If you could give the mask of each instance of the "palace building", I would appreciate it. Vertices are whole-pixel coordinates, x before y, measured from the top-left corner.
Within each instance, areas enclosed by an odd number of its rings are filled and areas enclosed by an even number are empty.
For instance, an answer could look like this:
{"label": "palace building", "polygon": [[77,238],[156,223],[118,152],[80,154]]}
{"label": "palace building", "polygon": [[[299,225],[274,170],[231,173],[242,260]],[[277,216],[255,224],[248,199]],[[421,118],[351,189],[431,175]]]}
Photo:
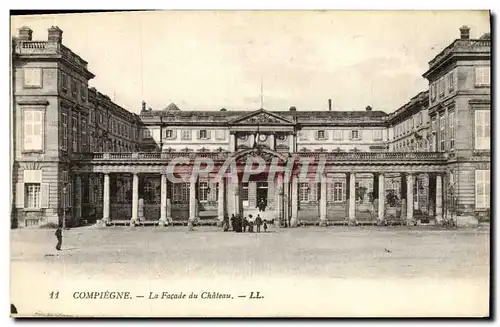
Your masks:
{"label": "palace building", "polygon": [[[279,226],[295,226],[305,224],[381,223],[389,221],[403,223],[438,223],[451,218],[461,225],[474,225],[490,216],[490,55],[491,41],[488,33],[476,40],[469,37],[469,28],[460,27],[460,36],[432,59],[423,75],[429,82],[429,90],[422,91],[400,108],[390,113],[370,108],[348,111],[332,108],[331,100],[323,111],[291,107],[286,110],[228,110],[194,111],[171,104],[160,110],[149,109],[144,101],[139,115],[126,110],[88,84],[95,75],[89,71],[87,62],[62,44],[63,32],[57,27],[49,28],[47,41],[33,41],[31,28],[22,27],[12,43],[12,195],[12,226],[21,227],[64,222],[70,225],[96,221],[108,224],[186,224],[189,220],[202,224],[220,223],[226,214],[259,215]],[[265,159],[266,169],[244,181],[244,165],[252,156]],[[214,164],[213,171],[197,175],[192,174],[194,163],[199,158],[210,159]],[[234,178],[217,178],[216,173],[229,160],[235,163]],[[180,158],[187,162],[177,165],[172,173],[183,180],[172,181],[167,178],[168,165]],[[275,162],[283,171],[270,172]],[[304,171],[304,159],[312,160]]]}

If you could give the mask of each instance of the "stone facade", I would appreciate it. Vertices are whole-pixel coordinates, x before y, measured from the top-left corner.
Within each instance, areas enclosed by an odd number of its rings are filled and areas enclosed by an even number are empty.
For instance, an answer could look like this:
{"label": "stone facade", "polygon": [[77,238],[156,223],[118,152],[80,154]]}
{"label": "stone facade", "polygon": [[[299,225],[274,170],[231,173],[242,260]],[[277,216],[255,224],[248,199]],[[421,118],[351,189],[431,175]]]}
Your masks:
{"label": "stone facade", "polygon": [[[131,113],[87,84],[94,76],[88,69],[85,61],[62,44],[62,31],[55,27],[49,29],[48,41],[32,41],[30,28],[22,28],[13,43],[13,118],[14,123],[13,188],[13,226],[25,226],[64,221],[76,225],[83,221],[99,220],[108,223],[127,220],[131,223],[154,222],[165,224],[192,221],[220,222],[226,214],[260,215],[281,226],[315,223],[323,225],[338,223],[399,221],[404,223],[441,221],[453,217],[462,224],[475,224],[479,216],[488,216],[490,174],[489,124],[490,96],[489,78],[490,42],[487,35],[478,40],[469,40],[467,32],[430,61],[428,71],[423,74],[429,81],[430,89],[419,93],[406,104],[390,114],[370,107],[357,111],[326,110],[322,111],[301,110],[293,107],[285,111],[259,110],[239,111],[226,110],[200,111],[183,110],[173,103],[161,110],[152,110],[144,101],[139,115]],[[240,172],[248,158],[257,155],[266,160],[266,171],[247,180],[226,177],[220,180],[212,173],[194,178],[191,174],[195,158],[212,158],[218,171],[226,159],[234,159]],[[167,165],[176,158],[185,158],[190,163],[176,167],[175,173],[186,180],[174,183],[166,178]],[[295,158],[309,158],[315,161],[306,172],[307,180],[299,180],[299,171],[304,166]],[[290,173],[280,173],[270,180],[268,169],[274,161]],[[265,202],[265,211],[258,207],[260,202]],[[323,159],[324,171],[318,170]]]}

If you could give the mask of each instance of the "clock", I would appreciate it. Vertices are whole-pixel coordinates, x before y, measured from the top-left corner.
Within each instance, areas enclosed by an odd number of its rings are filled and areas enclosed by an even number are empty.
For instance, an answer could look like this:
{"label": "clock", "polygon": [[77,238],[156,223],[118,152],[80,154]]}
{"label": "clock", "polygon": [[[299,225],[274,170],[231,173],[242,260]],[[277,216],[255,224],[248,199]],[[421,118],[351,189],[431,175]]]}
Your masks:
{"label": "clock", "polygon": [[259,141],[264,142],[267,140],[268,136],[269,135],[264,134],[260,134],[258,138],[259,138]]}

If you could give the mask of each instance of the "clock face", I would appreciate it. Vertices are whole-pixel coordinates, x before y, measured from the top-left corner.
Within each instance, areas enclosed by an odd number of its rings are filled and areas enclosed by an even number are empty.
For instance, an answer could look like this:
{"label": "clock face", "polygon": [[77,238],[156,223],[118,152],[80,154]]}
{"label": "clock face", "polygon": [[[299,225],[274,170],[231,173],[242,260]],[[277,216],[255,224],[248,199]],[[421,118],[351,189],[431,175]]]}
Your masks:
{"label": "clock face", "polygon": [[238,138],[239,140],[246,141],[248,139],[248,135],[240,135]]}
{"label": "clock face", "polygon": [[259,141],[263,142],[267,140],[268,136],[264,134],[260,134],[259,137]]}

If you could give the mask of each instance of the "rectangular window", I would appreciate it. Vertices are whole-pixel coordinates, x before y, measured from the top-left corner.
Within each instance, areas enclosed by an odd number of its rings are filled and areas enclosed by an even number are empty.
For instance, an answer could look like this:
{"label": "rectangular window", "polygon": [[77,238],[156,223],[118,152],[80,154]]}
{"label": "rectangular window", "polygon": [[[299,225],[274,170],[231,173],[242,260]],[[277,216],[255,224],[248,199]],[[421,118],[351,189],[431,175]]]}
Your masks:
{"label": "rectangular window", "polygon": [[76,97],[78,92],[78,85],[76,80],[73,80],[72,83],[72,95]]}
{"label": "rectangular window", "polygon": [[333,133],[333,139],[336,140],[342,140],[342,132],[344,131],[340,130],[334,130]]}
{"label": "rectangular window", "polygon": [[165,130],[165,138],[168,139],[172,139],[173,137],[173,130]]}
{"label": "rectangular window", "polygon": [[436,83],[432,83],[431,86],[430,90],[431,96],[431,100],[435,100],[436,98]]}
{"label": "rectangular window", "polygon": [[318,131],[317,132],[317,139],[319,140],[323,140],[327,137],[325,137],[325,132],[324,130],[320,130]]}
{"label": "rectangular window", "polygon": [[449,91],[453,91],[455,86],[454,84],[455,84],[454,76],[454,72],[450,72],[448,75],[448,89]]}
{"label": "rectangular window", "polygon": [[208,197],[209,189],[208,182],[204,182],[204,181],[198,183],[199,188],[198,193],[199,191],[199,201],[204,201],[204,202],[208,201]]}
{"label": "rectangular window", "polygon": [[189,196],[190,190],[189,183],[184,182],[182,183],[177,183],[173,184],[172,193],[173,202],[176,203],[188,203],[189,201]]}
{"label": "rectangular window", "polygon": [[80,92],[81,94],[81,99],[85,102],[87,98],[87,88],[85,84],[83,84],[82,83]]}
{"label": "rectangular window", "polygon": [[449,112],[448,120],[448,124],[449,128],[448,129],[448,133],[450,141],[450,150],[454,150],[455,148],[455,113],[453,112]]}
{"label": "rectangular window", "polygon": [[43,150],[44,129],[43,126],[44,121],[43,116],[44,112],[41,110],[24,110],[23,113],[23,143],[25,151],[39,151]]}
{"label": "rectangular window", "polygon": [[490,150],[490,110],[475,110],[475,149],[484,150]]}
{"label": "rectangular window", "polygon": [[248,201],[249,195],[248,197],[249,191],[249,183],[242,183],[241,198],[242,201]]}
{"label": "rectangular window", "polygon": [[209,132],[206,130],[199,130],[199,139],[207,139],[211,138],[209,136]]}
{"label": "rectangular window", "polygon": [[61,77],[61,84],[63,92],[66,93],[68,89],[68,75],[66,73],[62,72]]}
{"label": "rectangular window", "polygon": [[310,191],[309,184],[307,183],[300,183],[299,188],[299,198],[300,202],[309,202],[310,200]]}
{"label": "rectangular window", "polygon": [[33,209],[37,209],[40,208],[41,190],[40,184],[38,183],[26,183],[25,186],[25,208]]}
{"label": "rectangular window", "polygon": [[475,85],[478,86],[489,86],[490,84],[490,67],[488,66],[482,66],[480,67],[476,67],[475,70]]}
{"label": "rectangular window", "polygon": [[90,109],[89,114],[89,124],[92,125],[93,125],[95,121],[95,117],[94,116],[95,114],[93,109]]}
{"label": "rectangular window", "polygon": [[414,121],[413,117],[410,117],[408,121],[409,127],[409,131],[411,131],[414,127]]}
{"label": "rectangular window", "polygon": [[68,121],[67,114],[65,113],[61,113],[61,120],[62,138],[62,142],[61,149],[66,151],[68,146]]}
{"label": "rectangular window", "polygon": [[143,139],[151,138],[151,134],[149,129],[143,129]]}
{"label": "rectangular window", "polygon": [[359,139],[359,131],[357,130],[352,130],[351,133],[351,138],[354,139]]}
{"label": "rectangular window", "polygon": [[215,135],[217,140],[224,140],[225,138],[225,134],[226,134],[224,130],[216,130]]}
{"label": "rectangular window", "polygon": [[82,151],[86,151],[85,150],[87,143],[87,124],[85,119],[82,119],[81,122],[81,130],[82,140],[82,144],[84,148]]}
{"label": "rectangular window", "polygon": [[423,123],[422,116],[422,112],[419,112],[417,115],[417,126],[419,126]]}
{"label": "rectangular window", "polygon": [[440,97],[444,96],[445,90],[445,84],[444,77],[441,77],[438,82],[439,94]]}
{"label": "rectangular window", "polygon": [[374,130],[373,133],[373,140],[382,140],[382,130]]}
{"label": "rectangular window", "polygon": [[445,116],[443,115],[441,115],[439,119],[439,136],[440,148],[440,152],[444,152],[445,150],[445,126],[446,128]]}
{"label": "rectangular window", "polygon": [[34,88],[41,88],[42,86],[42,69],[40,68],[24,68],[24,85],[25,87]]}
{"label": "rectangular window", "polygon": [[77,117],[72,117],[72,146],[73,152],[78,152],[78,121]]}
{"label": "rectangular window", "polygon": [[484,209],[490,207],[490,170],[475,170],[475,183],[476,205],[476,209]]}
{"label": "rectangular window", "polygon": [[333,201],[336,202],[343,202],[343,183],[341,182],[334,182],[334,192]]}
{"label": "rectangular window", "polygon": [[182,132],[181,136],[182,140],[191,140],[192,138],[191,134],[191,130],[182,130]]}

